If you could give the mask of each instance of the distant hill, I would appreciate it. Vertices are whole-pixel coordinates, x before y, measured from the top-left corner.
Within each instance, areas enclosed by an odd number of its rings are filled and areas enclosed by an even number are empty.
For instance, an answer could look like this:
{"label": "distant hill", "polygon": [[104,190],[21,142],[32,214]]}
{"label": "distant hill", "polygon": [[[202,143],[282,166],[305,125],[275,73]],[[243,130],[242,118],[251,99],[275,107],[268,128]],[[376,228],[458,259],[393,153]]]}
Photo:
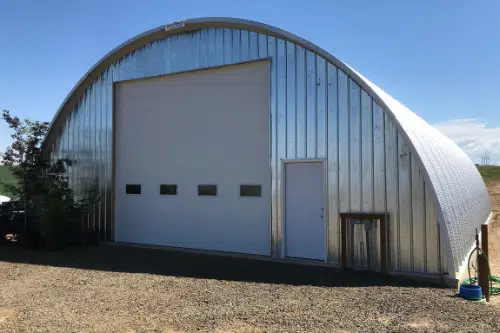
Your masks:
{"label": "distant hill", "polygon": [[[16,181],[14,177],[6,165],[0,165],[0,178],[4,180],[5,182],[9,182],[12,183]],[[0,195],[4,195],[10,197],[11,197],[11,194],[6,192],[0,184]]]}
{"label": "distant hill", "polygon": [[482,165],[476,165],[482,177],[485,182],[496,181],[500,181],[500,166],[496,166],[490,165],[486,166]]}

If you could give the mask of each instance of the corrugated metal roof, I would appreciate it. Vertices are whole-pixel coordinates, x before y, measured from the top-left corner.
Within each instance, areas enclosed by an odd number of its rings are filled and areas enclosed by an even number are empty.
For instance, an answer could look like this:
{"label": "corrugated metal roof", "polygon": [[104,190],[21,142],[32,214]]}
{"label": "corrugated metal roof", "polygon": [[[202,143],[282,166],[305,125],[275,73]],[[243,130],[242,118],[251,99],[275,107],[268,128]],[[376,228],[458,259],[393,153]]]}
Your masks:
{"label": "corrugated metal roof", "polygon": [[448,240],[454,263],[456,271],[464,259],[473,242],[476,229],[480,229],[480,225],[486,221],[491,211],[490,203],[487,190],[479,171],[472,161],[458,145],[405,106],[396,100],[370,81],[358,74],[384,102],[387,108],[406,135],[413,148],[414,152],[418,155],[427,175],[429,183],[434,190],[439,222],[441,227],[445,226],[442,232]]}

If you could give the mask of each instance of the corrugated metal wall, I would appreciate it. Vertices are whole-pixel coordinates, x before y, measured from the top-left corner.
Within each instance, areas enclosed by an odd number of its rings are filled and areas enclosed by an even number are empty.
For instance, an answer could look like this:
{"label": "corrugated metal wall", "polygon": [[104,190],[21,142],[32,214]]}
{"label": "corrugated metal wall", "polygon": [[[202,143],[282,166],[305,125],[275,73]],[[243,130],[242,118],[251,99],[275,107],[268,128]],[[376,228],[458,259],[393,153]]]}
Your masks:
{"label": "corrugated metal wall", "polygon": [[[68,117],[57,142],[53,147],[54,157],[68,157],[76,162],[68,171],[71,184],[80,198],[93,179],[99,178],[105,199],[94,217],[103,239],[112,239],[111,187],[113,82],[147,77],[267,58],[271,58],[271,126],[272,224],[273,245],[275,253],[281,248],[280,230],[281,194],[281,159],[308,158],[326,158],[328,166],[328,261],[335,266],[340,264],[340,241],[339,212],[389,212],[390,267],[392,271],[434,274],[446,271],[434,206],[420,170],[407,145],[393,123],[365,91],[343,72],[320,56],[291,42],[259,33],[236,29],[211,28],[172,36],[152,43],[135,51],[109,67],[91,86]],[[349,250],[352,267],[369,267],[366,255],[367,241],[374,252],[370,267],[379,268],[378,231],[376,226],[367,234],[362,225],[352,227]]]}

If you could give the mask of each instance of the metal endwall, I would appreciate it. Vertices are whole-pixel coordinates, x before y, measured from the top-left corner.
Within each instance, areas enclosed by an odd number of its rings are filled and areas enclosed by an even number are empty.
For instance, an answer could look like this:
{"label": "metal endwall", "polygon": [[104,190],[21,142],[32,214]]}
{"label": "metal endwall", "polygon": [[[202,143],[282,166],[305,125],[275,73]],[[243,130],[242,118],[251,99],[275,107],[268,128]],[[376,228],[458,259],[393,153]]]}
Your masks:
{"label": "metal endwall", "polygon": [[338,137],[339,130],[338,126],[339,122],[338,101],[338,69],[329,63],[327,66],[327,75],[328,79],[327,88],[327,188],[329,220],[328,221],[328,258],[330,263],[334,265],[339,265],[340,241],[340,222],[338,213],[339,211],[339,135]]}
{"label": "metal endwall", "polygon": [[[270,153],[271,161],[270,176],[272,180],[271,231],[274,256],[278,256],[281,245],[281,209],[283,202],[281,195],[282,178],[281,159],[308,158],[327,158],[328,262],[338,266],[340,259],[340,239],[339,212],[386,212],[389,216],[389,262],[391,271],[437,274],[446,270],[434,206],[419,166],[411,155],[409,146],[380,106],[346,74],[317,54],[291,42],[256,32],[229,28],[209,28],[171,36],[151,43],[134,51],[113,64],[95,80],[66,119],[66,123],[53,152],[53,156],[68,157],[76,162],[68,170],[69,181],[80,199],[94,178],[99,178],[103,199],[94,219],[103,239],[113,240],[112,211],[112,136],[113,82],[226,65],[267,58],[271,59],[270,82]],[[354,266],[366,267],[368,263],[365,253],[367,240],[373,248],[378,248],[378,228],[372,229],[369,241],[361,227],[355,227],[349,252]],[[371,265],[377,270],[380,254],[376,250]]]}

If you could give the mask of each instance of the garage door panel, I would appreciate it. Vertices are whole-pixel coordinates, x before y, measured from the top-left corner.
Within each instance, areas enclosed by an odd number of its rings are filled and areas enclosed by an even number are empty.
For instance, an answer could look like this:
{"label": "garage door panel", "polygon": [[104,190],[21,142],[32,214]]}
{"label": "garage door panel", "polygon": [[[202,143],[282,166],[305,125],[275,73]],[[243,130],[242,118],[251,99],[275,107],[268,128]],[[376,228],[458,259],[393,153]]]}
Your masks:
{"label": "garage door panel", "polygon": [[[202,249],[270,255],[270,189],[269,132],[269,62],[257,62],[166,77],[121,83],[116,86],[117,125],[116,160],[116,240],[120,241]],[[262,186],[261,197],[240,197],[240,184],[256,184]],[[198,184],[217,184],[217,196],[198,196]],[[177,184],[177,196],[164,196],[159,194],[159,184]],[[127,183],[142,184],[142,192],[140,196],[124,195],[124,188]]]}
{"label": "garage door panel", "polygon": [[[269,238],[269,227],[254,218],[228,212],[223,204],[215,205],[212,201],[210,208],[206,201],[201,205],[192,203],[199,208],[180,213],[174,205],[165,205],[157,211],[157,216],[132,211],[128,211],[127,219],[134,222],[130,224],[122,224],[123,228],[118,228],[124,232],[116,235],[121,237],[121,241],[139,243],[155,244],[189,248],[201,248],[213,250],[243,252],[259,254],[269,254],[268,242],[258,241]],[[211,209],[211,214],[205,214],[207,207]],[[259,214],[266,215],[266,210],[261,210]],[[228,219],[234,222],[228,225]],[[138,228],[138,224],[142,225],[142,228]],[[181,219],[184,223],[178,223]]]}

